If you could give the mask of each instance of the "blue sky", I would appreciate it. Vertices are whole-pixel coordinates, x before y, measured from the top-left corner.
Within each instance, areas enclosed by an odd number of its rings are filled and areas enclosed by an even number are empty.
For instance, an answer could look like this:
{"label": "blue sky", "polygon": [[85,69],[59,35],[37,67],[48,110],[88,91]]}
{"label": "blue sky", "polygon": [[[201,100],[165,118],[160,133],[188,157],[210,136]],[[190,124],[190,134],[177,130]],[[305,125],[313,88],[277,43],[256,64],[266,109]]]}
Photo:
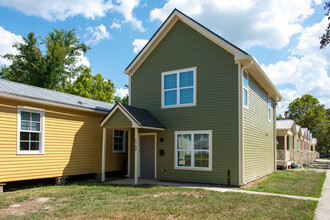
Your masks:
{"label": "blue sky", "polygon": [[[169,0],[165,1],[129,0],[108,1],[102,0],[73,0],[69,1],[61,0],[32,0],[28,1],[18,0],[0,0],[0,55],[10,52],[14,52],[11,45],[14,41],[18,41],[32,31],[43,37],[54,28],[70,30],[74,28],[82,41],[87,43],[91,48],[83,57],[83,63],[91,66],[93,74],[100,73],[105,77],[111,79],[121,95],[125,93],[124,84],[128,84],[128,77],[122,73],[138,52],[151,37],[174,8],[177,8],[205,26],[209,28],[255,57],[270,78],[280,91],[286,101],[280,104],[281,113],[291,100],[306,93],[312,94],[328,107],[330,107],[330,91],[329,62],[330,52],[329,47],[323,50],[318,49],[319,36],[323,33],[327,23],[324,14],[324,0],[289,0],[285,1],[271,0],[267,1],[257,0]],[[9,63],[0,58],[0,66]]]}

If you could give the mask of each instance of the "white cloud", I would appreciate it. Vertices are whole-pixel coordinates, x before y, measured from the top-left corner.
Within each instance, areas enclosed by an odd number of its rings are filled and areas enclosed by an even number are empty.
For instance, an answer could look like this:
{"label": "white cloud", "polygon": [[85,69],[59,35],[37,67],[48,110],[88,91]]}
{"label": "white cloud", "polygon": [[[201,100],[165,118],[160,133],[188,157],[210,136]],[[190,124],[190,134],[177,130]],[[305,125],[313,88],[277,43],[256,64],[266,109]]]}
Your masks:
{"label": "white cloud", "polygon": [[77,59],[76,67],[77,66],[83,65],[87,67],[90,67],[90,62],[89,62],[87,57],[86,57],[82,51],[79,53],[81,53],[79,57]]}
{"label": "white cloud", "polygon": [[[4,55],[8,53],[18,54],[16,49],[12,47],[13,43],[18,42],[23,42],[23,38],[19,35],[17,35],[6,30],[2,27],[0,25],[0,55]],[[7,66],[11,64],[12,63],[8,60],[0,57],[0,67],[4,65],[8,65]]]}
{"label": "white cloud", "polygon": [[118,90],[117,88],[114,95],[117,96],[121,98],[124,98],[127,94],[128,96],[128,89],[120,88]]}
{"label": "white cloud", "polygon": [[29,16],[35,16],[43,18],[50,21],[54,21],[59,20],[64,21],[69,17],[73,17],[79,15],[89,19],[93,19],[105,16],[109,11],[113,12],[117,12],[123,15],[124,18],[123,23],[130,23],[133,27],[135,29],[142,32],[145,30],[142,25],[142,21],[137,19],[133,12],[134,9],[139,6],[140,0],[116,0],[114,5],[112,0],[0,0],[0,6],[4,6],[15,9]]}
{"label": "white cloud", "polygon": [[134,47],[133,51],[136,55],[148,42],[148,40],[146,39],[135,39],[132,44]]}
{"label": "white cloud", "polygon": [[321,103],[326,105],[326,107],[330,107],[330,86],[329,67],[330,47],[320,50],[319,37],[324,31],[328,23],[326,16],[322,21],[304,29],[298,39],[298,44],[292,49],[290,57],[285,61],[280,61],[274,64],[271,64],[267,66],[262,65],[262,67],[276,85],[286,84],[290,84],[295,87],[295,91],[288,89],[280,91],[286,100],[291,101],[298,96],[301,96],[307,93],[310,94],[319,99]]}
{"label": "white cloud", "polygon": [[112,29],[117,29],[121,30],[121,24],[115,21],[113,21],[112,25],[109,27]]}
{"label": "white cloud", "polygon": [[230,41],[243,48],[247,48],[258,45],[268,48],[278,49],[287,46],[292,35],[299,32],[303,29],[301,23],[305,19],[314,13],[312,7],[314,0],[293,0],[287,1],[271,0],[267,1],[261,0],[239,0],[235,1],[221,0],[170,0],[161,8],[157,8],[151,11],[150,16],[151,21],[157,20],[164,21],[174,8],[176,8],[186,14]]}
{"label": "white cloud", "polygon": [[60,20],[62,21],[69,17],[72,17],[77,15],[81,15],[87,18],[95,19],[97,17],[101,17],[105,16],[106,12],[112,8],[113,8],[111,1],[97,0],[89,1],[91,0],[28,0],[30,1],[22,0],[0,0],[0,5],[10,7],[22,12],[26,15],[31,15],[41,17],[47,20],[52,21]]}
{"label": "white cloud", "polygon": [[114,10],[121,13],[124,17],[125,18],[123,22],[128,23],[132,23],[130,24],[134,27],[133,28],[139,31],[144,32],[145,30],[142,25],[142,21],[139,20],[134,16],[133,11],[135,8],[139,6],[140,0],[117,0],[117,3],[119,3],[119,5],[114,5]]}
{"label": "white cloud", "polygon": [[[86,41],[86,44],[95,45],[99,43],[99,42],[103,40],[110,39],[110,35],[108,31],[107,33],[106,27],[102,24],[101,25],[94,27],[88,27],[87,30],[90,34],[91,35],[89,40]],[[87,34],[86,37],[88,36]]]}

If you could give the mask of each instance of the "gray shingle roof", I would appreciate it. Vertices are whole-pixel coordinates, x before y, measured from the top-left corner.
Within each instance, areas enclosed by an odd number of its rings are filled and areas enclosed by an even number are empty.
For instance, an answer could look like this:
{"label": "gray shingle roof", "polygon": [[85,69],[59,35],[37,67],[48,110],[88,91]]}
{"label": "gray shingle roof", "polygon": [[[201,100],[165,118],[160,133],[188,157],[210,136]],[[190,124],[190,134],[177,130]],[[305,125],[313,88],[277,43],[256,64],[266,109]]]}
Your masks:
{"label": "gray shingle roof", "polygon": [[276,123],[276,128],[279,129],[291,129],[294,124],[294,122],[295,121],[291,120],[287,119],[289,120],[277,120]]}
{"label": "gray shingle roof", "polygon": [[95,110],[107,112],[111,110],[114,105],[110,103],[104,102],[99,101],[78,96],[60,92],[42,88],[37,87],[23,84],[0,79],[0,93],[3,93],[11,95],[43,101],[53,102],[55,104],[63,104],[67,105]]}
{"label": "gray shingle roof", "polygon": [[159,128],[164,128],[166,127],[162,124],[153,116],[145,109],[135,107],[124,104],[122,104],[118,103],[122,106],[134,117],[140,126],[154,127]]}

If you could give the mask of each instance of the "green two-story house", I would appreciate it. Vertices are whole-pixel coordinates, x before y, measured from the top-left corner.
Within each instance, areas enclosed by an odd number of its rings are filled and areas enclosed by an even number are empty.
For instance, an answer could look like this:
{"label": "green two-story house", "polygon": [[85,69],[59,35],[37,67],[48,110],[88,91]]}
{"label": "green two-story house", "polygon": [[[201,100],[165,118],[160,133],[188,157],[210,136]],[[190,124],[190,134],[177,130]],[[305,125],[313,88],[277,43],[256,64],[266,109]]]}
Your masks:
{"label": "green two-story house", "polygon": [[[153,36],[148,43],[123,72],[129,76],[129,105],[117,104],[101,122],[103,129],[103,146],[107,141],[113,141],[117,151],[127,152],[127,174],[138,182],[138,178],[153,178],[161,180],[218,184],[242,185],[276,171],[276,131],[275,104],[283,98],[253,57],[179,11],[175,9]],[[104,147],[102,163],[104,180],[105,165],[107,164]],[[114,132],[114,140],[107,140],[107,132]]]}

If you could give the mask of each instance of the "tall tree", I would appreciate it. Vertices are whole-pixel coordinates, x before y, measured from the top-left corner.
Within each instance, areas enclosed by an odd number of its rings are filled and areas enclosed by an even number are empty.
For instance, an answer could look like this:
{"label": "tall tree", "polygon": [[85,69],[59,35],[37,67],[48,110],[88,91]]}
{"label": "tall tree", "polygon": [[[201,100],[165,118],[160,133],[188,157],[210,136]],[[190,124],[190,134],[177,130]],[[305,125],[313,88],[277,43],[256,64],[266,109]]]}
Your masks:
{"label": "tall tree", "polygon": [[[3,67],[0,72],[0,78],[54,90],[63,91],[63,88],[67,82],[83,70],[84,66],[80,65],[77,65],[77,60],[81,54],[87,52],[88,48],[84,43],[80,43],[80,41],[74,30],[67,31],[55,29],[51,32],[43,39],[40,37],[37,38],[33,32],[29,33],[26,37],[23,38],[23,43],[16,43],[12,46],[17,49],[18,54],[7,54],[2,57],[9,59],[13,63],[7,67]],[[42,52],[41,46],[45,46],[45,51]]]}
{"label": "tall tree", "polygon": [[289,104],[289,110],[285,112],[285,118],[294,120],[296,123],[303,127],[307,127],[310,131],[314,131],[313,130],[317,124],[326,119],[326,111],[324,105],[319,102],[317,98],[314,98],[312,95],[306,94],[299,98],[295,99],[294,101]]}
{"label": "tall tree", "polygon": [[64,92],[84,97],[111,103],[113,99],[114,89],[114,84],[110,81],[112,80],[103,78],[101,74],[98,74],[94,76],[91,73],[91,68],[84,68],[83,72],[76,78],[76,80],[71,83],[70,83],[65,87]]}
{"label": "tall tree", "polygon": [[277,120],[285,120],[285,119],[282,115],[278,115],[276,119]]}
{"label": "tall tree", "polygon": [[320,47],[321,49],[326,47],[330,42],[330,1],[326,2],[325,1],[325,6],[324,8],[326,11],[325,15],[328,16],[329,23],[326,29],[324,34],[320,37],[321,41],[320,39]]}

